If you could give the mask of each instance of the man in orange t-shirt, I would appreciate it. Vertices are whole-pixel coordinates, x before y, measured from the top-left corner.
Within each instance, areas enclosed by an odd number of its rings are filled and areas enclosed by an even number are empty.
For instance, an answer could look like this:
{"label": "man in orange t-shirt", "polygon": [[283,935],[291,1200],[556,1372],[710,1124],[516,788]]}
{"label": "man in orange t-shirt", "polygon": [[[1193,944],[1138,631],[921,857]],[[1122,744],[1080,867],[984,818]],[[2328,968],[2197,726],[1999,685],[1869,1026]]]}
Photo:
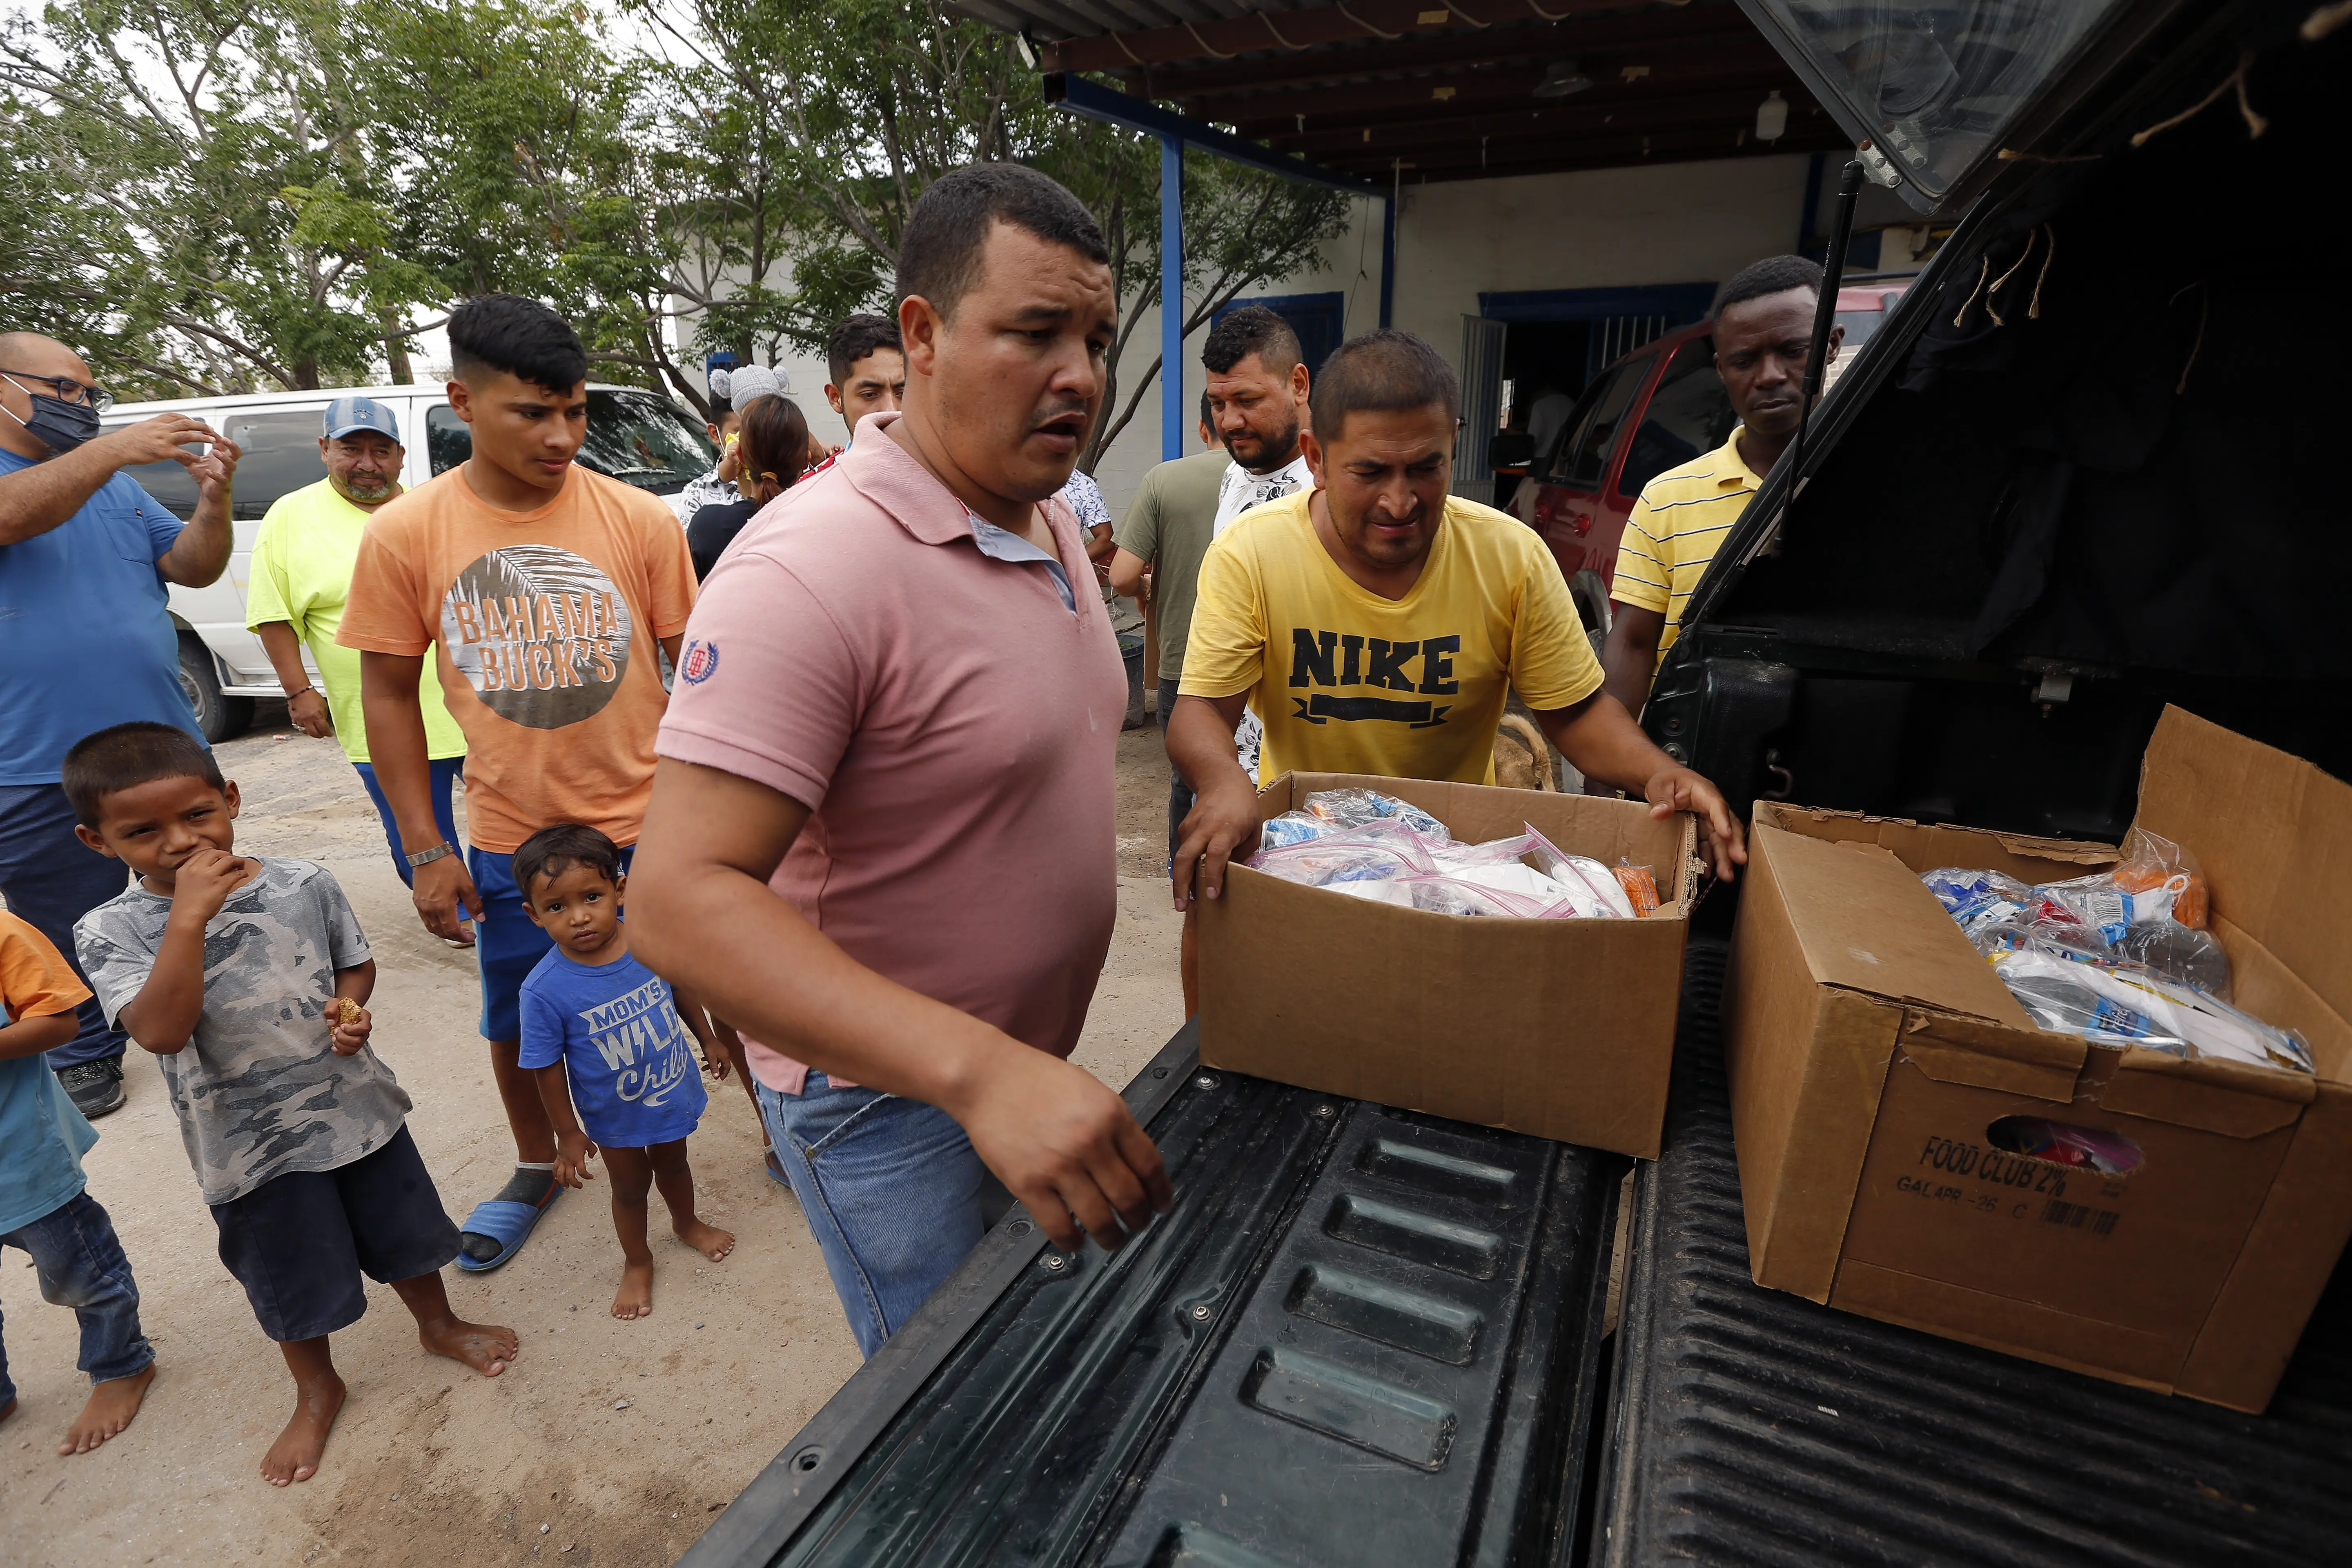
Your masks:
{"label": "man in orange t-shirt", "polygon": [[[555,1194],[552,1133],[531,1074],[519,1067],[519,988],[551,942],[528,917],[511,875],[511,853],[536,829],[565,821],[596,827],[623,847],[634,846],[650,793],[657,728],[667,703],[655,644],[677,660],[696,582],[685,537],[669,509],[656,497],[574,465],[586,428],[586,354],[572,327],[545,305],[509,295],[487,295],[461,304],[447,326],[457,379],[447,385],[451,407],[472,428],[472,456],[465,464],[383,506],[366,525],[337,642],[361,651],[363,713],[379,782],[395,816],[421,921],[439,937],[465,942],[464,917],[476,921],[485,1035],[519,1156],[514,1178],[467,1220],[457,1266],[471,1272],[497,1267],[517,1251]],[[466,735],[467,854],[446,843],[434,819],[418,688],[422,659],[433,651],[446,705]]]}

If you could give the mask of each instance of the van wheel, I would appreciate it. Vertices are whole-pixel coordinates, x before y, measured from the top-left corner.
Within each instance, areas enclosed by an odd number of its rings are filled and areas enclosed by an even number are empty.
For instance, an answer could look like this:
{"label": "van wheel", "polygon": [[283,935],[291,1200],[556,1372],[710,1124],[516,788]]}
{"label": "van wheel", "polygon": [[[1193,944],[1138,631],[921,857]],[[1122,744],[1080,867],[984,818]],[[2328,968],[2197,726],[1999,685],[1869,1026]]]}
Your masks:
{"label": "van wheel", "polygon": [[183,635],[178,641],[180,683],[193,709],[199,731],[208,742],[217,743],[244,732],[251,724],[256,705],[251,698],[224,696],[219,684],[212,658],[201,640],[193,635]]}

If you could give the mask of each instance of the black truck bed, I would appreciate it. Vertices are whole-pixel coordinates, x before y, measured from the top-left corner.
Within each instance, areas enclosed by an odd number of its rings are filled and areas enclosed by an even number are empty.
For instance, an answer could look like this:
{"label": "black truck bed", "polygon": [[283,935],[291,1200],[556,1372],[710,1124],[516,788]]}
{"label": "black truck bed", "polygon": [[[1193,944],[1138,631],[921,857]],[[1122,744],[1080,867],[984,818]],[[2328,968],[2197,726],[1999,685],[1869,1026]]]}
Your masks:
{"label": "black truck bed", "polygon": [[2352,1563],[2352,1275],[2340,1269],[2268,1415],[2256,1417],[2134,1390],[1832,1310],[1750,1281],[1717,1028],[1723,944],[1693,942],[1664,1154],[1637,1172],[1620,1329],[1604,1355],[1601,1323],[1622,1159],[1198,1068],[1189,1028],[1126,1091],[1171,1163],[1180,1207],[1119,1256],[1062,1254],[1016,1216],[784,1448],[681,1561],[689,1568],[782,1564],[1104,1564],[1125,1568],[1316,1568],[1341,1564],[2080,1564]]}
{"label": "black truck bed", "polygon": [[1722,945],[1694,943],[1687,963],[1675,1087],[1662,1159],[1638,1171],[1591,1561],[1611,1565],[1678,1562],[1737,1564],[2344,1564],[2352,1562],[2352,1273],[2340,1268],[2268,1413],[2258,1417],[2080,1375],[1849,1314],[1751,1283],[1716,1012],[1725,960]]}
{"label": "black truck bed", "polygon": [[1061,1252],[1019,1216],[1000,1226],[918,1317],[853,1377],[684,1556],[685,1564],[1102,1564],[1240,1568],[1537,1562],[1575,1540],[1618,1187],[1626,1163],[1615,1157],[1199,1068],[1188,1027],[1126,1091],[1170,1163],[1179,1206],[1118,1254]]}

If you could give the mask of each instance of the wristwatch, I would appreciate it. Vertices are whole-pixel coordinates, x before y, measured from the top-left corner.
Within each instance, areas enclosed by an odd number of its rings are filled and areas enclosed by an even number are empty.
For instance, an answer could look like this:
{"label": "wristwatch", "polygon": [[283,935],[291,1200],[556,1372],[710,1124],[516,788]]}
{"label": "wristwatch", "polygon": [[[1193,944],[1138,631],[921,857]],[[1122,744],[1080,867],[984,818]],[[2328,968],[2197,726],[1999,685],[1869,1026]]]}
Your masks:
{"label": "wristwatch", "polygon": [[445,840],[424,851],[404,856],[407,863],[412,868],[419,868],[443,858],[456,854],[454,847],[448,841]]}

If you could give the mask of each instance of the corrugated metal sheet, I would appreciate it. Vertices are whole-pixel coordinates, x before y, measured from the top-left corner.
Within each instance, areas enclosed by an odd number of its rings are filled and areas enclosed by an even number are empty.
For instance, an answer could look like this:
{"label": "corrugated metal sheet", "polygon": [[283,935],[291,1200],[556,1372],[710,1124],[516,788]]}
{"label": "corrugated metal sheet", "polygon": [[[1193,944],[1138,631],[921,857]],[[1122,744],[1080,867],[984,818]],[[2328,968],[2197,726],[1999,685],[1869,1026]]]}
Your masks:
{"label": "corrugated metal sheet", "polygon": [[683,1561],[688,1564],[1213,1564],[1243,1568],[1532,1562],[1575,1535],[1620,1162],[1604,1155],[1196,1068],[1189,1028],[1128,1090],[1169,1161],[1181,1195],[1177,1211],[1117,1256],[1051,1249],[1020,1219],[997,1228],[956,1279],[791,1443]]}
{"label": "corrugated metal sheet", "polygon": [[1593,1561],[1613,1565],[1686,1561],[1731,1564],[2100,1564],[2344,1563],[2352,1561],[2352,1277],[2340,1270],[2268,1415],[2251,1416],[2082,1376],[1831,1310],[1750,1282],[1717,1021],[1723,950],[1694,943],[1664,1156],[1638,1174]]}

